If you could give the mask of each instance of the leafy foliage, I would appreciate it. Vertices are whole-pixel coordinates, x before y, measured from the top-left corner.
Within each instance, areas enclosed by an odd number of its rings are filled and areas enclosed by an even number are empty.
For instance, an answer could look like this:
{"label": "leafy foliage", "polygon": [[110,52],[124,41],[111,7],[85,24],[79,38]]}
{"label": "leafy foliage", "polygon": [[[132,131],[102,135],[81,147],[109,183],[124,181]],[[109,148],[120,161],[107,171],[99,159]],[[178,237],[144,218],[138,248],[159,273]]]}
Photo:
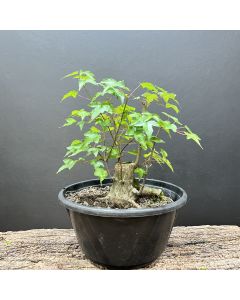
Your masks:
{"label": "leafy foliage", "polygon": [[[80,108],[72,111],[70,115],[67,117],[63,127],[74,125],[78,127],[80,131],[87,127],[82,135],[82,139],[76,139],[72,141],[67,150],[63,164],[58,171],[59,172],[65,169],[71,170],[78,163],[87,163],[93,166],[95,176],[99,178],[101,182],[108,176],[112,176],[109,166],[110,159],[121,163],[126,159],[126,155],[133,157],[136,165],[134,172],[139,178],[146,177],[150,166],[155,162],[161,165],[165,165],[173,171],[172,165],[168,158],[168,153],[160,146],[166,142],[162,139],[165,131],[170,138],[172,134],[179,134],[185,136],[187,140],[192,140],[202,147],[200,143],[200,137],[187,126],[182,124],[176,116],[171,114],[178,114],[180,110],[178,101],[175,94],[167,91],[163,88],[156,85],[150,82],[141,82],[138,87],[132,91],[125,85],[124,81],[120,81],[110,78],[97,82],[93,73],[89,71],[80,70],[68,74],[63,78],[72,78],[76,80],[78,89],[71,90],[64,94],[62,101],[66,99],[80,99]],[[161,107],[161,113],[157,114],[152,108],[153,102]],[[91,96],[88,90],[88,86],[95,86],[96,92]],[[87,101],[87,109],[82,109],[81,101]],[[137,109],[140,103],[142,109]]]}

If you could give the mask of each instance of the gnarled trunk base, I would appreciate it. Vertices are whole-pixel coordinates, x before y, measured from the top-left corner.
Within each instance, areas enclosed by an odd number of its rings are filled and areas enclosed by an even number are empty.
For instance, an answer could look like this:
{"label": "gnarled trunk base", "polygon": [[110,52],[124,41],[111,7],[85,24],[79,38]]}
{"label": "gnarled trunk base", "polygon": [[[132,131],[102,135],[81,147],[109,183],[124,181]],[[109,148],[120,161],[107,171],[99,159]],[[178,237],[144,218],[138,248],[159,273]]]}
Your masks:
{"label": "gnarled trunk base", "polygon": [[136,179],[134,179],[134,171],[137,166],[135,163],[117,163],[115,166],[115,171],[111,188],[109,193],[104,200],[110,202],[114,204],[119,208],[123,208],[134,207],[139,208],[140,206],[136,201],[139,196],[143,195],[152,196],[156,196],[160,199],[165,197],[164,196],[161,189],[157,188],[153,188],[140,185]]}
{"label": "gnarled trunk base", "polygon": [[113,203],[114,203],[120,207],[124,207],[130,203],[135,207],[140,207],[135,201],[139,192],[134,186],[134,169],[136,168],[136,164],[134,163],[117,163],[115,166],[115,171],[113,179],[113,183],[110,189],[110,191],[107,197]]}

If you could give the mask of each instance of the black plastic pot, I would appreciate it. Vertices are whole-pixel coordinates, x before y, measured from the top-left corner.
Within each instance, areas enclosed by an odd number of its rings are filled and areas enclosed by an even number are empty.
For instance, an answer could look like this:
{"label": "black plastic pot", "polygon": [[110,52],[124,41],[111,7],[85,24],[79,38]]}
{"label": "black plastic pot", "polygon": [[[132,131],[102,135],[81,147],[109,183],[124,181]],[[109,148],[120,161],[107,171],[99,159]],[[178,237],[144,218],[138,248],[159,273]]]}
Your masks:
{"label": "black plastic pot", "polygon": [[[135,268],[148,265],[158,258],[165,248],[172,229],[177,209],[186,204],[187,198],[186,192],[181,188],[170,183],[156,180],[147,179],[145,183],[149,186],[159,187],[163,189],[166,194],[175,201],[159,208],[149,208],[141,209],[137,208],[127,209],[109,209],[85,206],[71,201],[65,198],[66,191],[74,191],[86,187],[99,185],[99,180],[90,180],[77,183],[68,186],[61,190],[58,196],[60,201],[67,209],[79,243],[86,256],[94,262],[111,268],[120,269],[124,269]],[[105,186],[111,184],[111,179],[106,179],[103,183]]]}

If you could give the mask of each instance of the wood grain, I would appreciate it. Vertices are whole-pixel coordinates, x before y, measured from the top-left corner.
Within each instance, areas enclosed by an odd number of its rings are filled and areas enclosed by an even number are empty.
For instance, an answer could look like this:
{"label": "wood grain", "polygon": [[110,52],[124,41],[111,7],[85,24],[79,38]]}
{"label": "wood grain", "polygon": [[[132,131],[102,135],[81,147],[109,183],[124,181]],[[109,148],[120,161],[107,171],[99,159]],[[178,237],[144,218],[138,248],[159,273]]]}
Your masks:
{"label": "wood grain", "polygon": [[[203,270],[208,269],[240,269],[240,227],[236,226],[191,226],[189,227],[174,227],[167,248],[157,261],[145,269],[182,269],[180,270],[193,269]],[[0,270],[27,269],[95,269],[102,268],[91,263],[84,255],[79,247],[73,229],[38,229],[34,230],[13,232],[0,232]]]}

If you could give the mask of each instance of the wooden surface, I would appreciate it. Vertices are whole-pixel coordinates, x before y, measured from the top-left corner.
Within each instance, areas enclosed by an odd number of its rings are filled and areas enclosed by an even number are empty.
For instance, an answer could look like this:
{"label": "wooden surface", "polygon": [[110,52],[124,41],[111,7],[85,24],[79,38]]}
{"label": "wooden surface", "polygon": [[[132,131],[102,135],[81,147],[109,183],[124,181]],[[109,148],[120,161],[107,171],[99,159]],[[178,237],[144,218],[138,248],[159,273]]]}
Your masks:
{"label": "wooden surface", "polygon": [[[240,269],[240,227],[236,226],[195,226],[191,227],[175,227],[171,235],[167,248],[158,260],[146,269],[196,269],[200,270],[213,269]],[[72,229],[40,229],[35,230],[12,232],[0,232],[0,270],[11,269],[96,269],[99,267],[94,265],[84,256],[79,247]]]}

